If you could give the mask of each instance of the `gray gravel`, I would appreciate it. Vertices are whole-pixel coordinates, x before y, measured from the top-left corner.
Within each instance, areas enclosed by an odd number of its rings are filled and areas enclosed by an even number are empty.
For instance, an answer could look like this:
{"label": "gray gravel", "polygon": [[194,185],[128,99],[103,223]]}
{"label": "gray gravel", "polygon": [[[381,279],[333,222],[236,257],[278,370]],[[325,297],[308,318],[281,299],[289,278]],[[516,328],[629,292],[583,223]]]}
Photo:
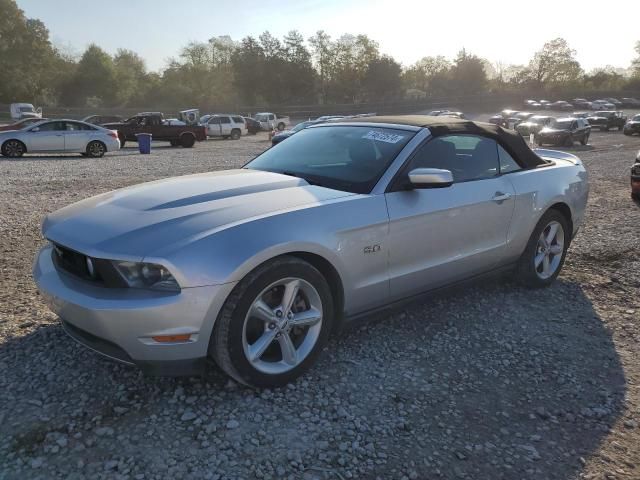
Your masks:
{"label": "gray gravel", "polygon": [[38,228],[45,213],[88,196],[146,180],[238,166],[269,145],[265,135],[233,141],[210,141],[193,149],[156,148],[151,156],[140,156],[131,148],[98,160],[62,156],[32,157],[17,161],[0,161],[0,478],[243,479],[516,479],[640,478],[640,260],[640,208],[629,200],[628,170],[640,141],[615,132],[592,134],[591,146],[572,149],[584,159],[591,176],[592,189],[586,225],[572,246],[562,276],[552,288],[529,292],[507,281],[493,281],[440,295],[394,314],[355,326],[331,342],[318,364],[294,384],[282,389],[257,391],[238,386],[213,368],[206,378],[148,379],[136,370],[108,362],[72,342],[40,300],[30,277],[31,262],[42,241]]}

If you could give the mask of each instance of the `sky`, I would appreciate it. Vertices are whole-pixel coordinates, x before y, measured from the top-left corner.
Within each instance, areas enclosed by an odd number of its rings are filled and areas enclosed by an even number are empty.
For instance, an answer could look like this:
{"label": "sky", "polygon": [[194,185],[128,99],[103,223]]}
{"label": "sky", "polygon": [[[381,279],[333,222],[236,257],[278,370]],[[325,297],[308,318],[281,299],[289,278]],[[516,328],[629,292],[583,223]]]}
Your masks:
{"label": "sky", "polygon": [[364,34],[379,42],[382,51],[407,66],[425,56],[440,55],[453,59],[461,48],[491,61],[506,64],[525,64],[546,41],[562,35],[577,52],[577,58],[586,70],[607,65],[627,68],[634,56],[634,45],[640,38],[640,0],[618,0],[610,17],[606,13],[606,2],[594,8],[592,2],[557,0],[537,0],[533,2],[460,0],[451,1],[401,0],[114,0],[107,1],[68,0],[16,0],[28,17],[41,19],[49,29],[52,41],[68,53],[80,54],[91,43],[96,43],[111,54],[120,48],[132,49],[142,56],[151,70],[163,70],[169,58],[177,56],[181,47],[192,41],[205,41],[214,36],[229,35],[236,41],[250,34],[256,36],[267,30],[279,38],[294,28],[307,38],[322,28],[335,39],[345,33]]}

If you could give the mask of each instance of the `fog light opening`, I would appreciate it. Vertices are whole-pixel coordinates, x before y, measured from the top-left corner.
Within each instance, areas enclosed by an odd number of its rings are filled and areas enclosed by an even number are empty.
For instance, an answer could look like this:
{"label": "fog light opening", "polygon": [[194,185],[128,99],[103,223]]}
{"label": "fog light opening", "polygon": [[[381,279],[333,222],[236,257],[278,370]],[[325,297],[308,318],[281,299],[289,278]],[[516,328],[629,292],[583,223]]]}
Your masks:
{"label": "fog light opening", "polygon": [[192,334],[178,334],[176,335],[171,335],[153,336],[152,338],[155,342],[162,343],[179,343],[190,342]]}

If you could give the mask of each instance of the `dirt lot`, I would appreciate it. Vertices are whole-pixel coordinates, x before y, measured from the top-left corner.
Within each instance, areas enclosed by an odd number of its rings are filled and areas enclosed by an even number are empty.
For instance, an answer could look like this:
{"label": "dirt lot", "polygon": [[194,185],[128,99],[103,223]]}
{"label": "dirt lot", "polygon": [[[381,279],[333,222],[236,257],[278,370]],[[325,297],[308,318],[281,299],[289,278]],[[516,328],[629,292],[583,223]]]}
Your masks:
{"label": "dirt lot", "polygon": [[594,132],[589,146],[573,148],[587,164],[592,187],[586,224],[572,245],[560,280],[549,289],[531,292],[503,280],[459,290],[350,330],[344,336],[333,339],[319,363],[304,378],[281,390],[253,391],[236,385],[214,369],[205,379],[147,379],[133,369],[107,362],[70,340],[40,300],[30,276],[31,262],[42,241],[38,229],[44,214],[74,201],[118,187],[159,178],[238,166],[269,145],[265,135],[234,141],[210,141],[190,149],[155,148],[152,155],[140,156],[132,147],[96,160],[70,156],[30,157],[17,161],[0,160],[0,478],[243,479],[247,478],[336,479],[640,479],[640,207],[629,200],[629,167],[640,146],[640,138]]}

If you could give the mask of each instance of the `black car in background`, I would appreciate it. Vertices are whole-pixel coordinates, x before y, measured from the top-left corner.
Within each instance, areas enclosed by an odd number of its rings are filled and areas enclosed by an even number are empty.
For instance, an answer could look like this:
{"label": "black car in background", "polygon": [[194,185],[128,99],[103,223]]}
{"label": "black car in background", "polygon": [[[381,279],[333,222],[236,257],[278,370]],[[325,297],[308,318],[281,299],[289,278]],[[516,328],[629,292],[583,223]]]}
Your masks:
{"label": "black car in background", "polygon": [[85,117],[81,120],[91,124],[98,125],[102,125],[107,123],[111,123],[122,122],[123,118],[117,115],[93,115]]}
{"label": "black car in background", "polygon": [[302,122],[297,124],[294,128],[280,132],[276,134],[272,137],[272,146],[277,144],[288,138],[303,129],[313,125],[321,123],[325,123],[325,121],[316,119]]}
{"label": "black car in background", "polygon": [[640,114],[637,114],[627,121],[623,128],[623,134],[628,135],[640,134]]}
{"label": "black car in background", "polygon": [[640,100],[637,99],[632,97],[623,97],[621,100],[623,107],[632,108],[640,108]]}
{"label": "black car in background", "polygon": [[558,146],[564,146],[568,147],[573,146],[575,141],[579,141],[582,145],[586,145],[590,136],[591,128],[587,120],[576,118],[562,118],[556,120],[546,127],[542,128],[535,138],[536,143],[540,146],[547,144]]}
{"label": "black car in background", "polygon": [[501,114],[497,114],[492,116],[491,116],[488,121],[490,123],[506,128],[508,127],[508,122],[506,118]]}
{"label": "black car in background", "polygon": [[612,128],[617,128],[619,131],[622,130],[627,122],[627,117],[623,112],[617,111],[598,111],[586,118],[592,127],[600,129],[602,131],[608,131]]}
{"label": "black car in background", "polygon": [[575,98],[571,100],[571,103],[574,107],[579,108],[590,109],[591,107],[591,102],[586,99],[582,98]]}
{"label": "black car in background", "polygon": [[640,151],[639,151],[636,158],[635,163],[631,169],[631,194],[633,199],[640,202]]}
{"label": "black car in background", "polygon": [[261,129],[260,122],[250,117],[242,117],[244,118],[246,127],[249,134],[256,134],[261,131]]}

